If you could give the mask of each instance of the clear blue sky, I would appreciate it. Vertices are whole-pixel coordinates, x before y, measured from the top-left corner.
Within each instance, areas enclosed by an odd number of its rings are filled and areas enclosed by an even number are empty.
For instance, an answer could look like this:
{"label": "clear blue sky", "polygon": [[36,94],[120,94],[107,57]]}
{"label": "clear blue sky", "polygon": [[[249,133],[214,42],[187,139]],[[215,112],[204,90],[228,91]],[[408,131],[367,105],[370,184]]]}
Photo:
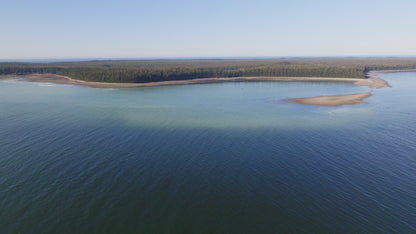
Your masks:
{"label": "clear blue sky", "polygon": [[327,0],[258,0],[254,1],[238,0],[219,0],[201,1],[179,0],[151,0],[147,1],[133,0],[105,1],[100,0],[1,0],[0,27],[0,59],[33,58],[80,58],[121,57],[148,58],[171,57],[202,57],[317,56],[416,55],[416,0],[351,0],[347,1]]}

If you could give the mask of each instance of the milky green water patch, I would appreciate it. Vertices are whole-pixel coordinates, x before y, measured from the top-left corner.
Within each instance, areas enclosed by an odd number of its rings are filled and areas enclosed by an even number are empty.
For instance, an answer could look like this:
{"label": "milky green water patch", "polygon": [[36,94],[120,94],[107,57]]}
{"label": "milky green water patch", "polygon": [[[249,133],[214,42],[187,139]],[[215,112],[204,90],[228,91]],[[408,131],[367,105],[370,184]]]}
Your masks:
{"label": "milky green water patch", "polygon": [[356,118],[368,118],[372,114],[371,109],[364,105],[336,107],[305,106],[288,102],[287,98],[316,96],[321,95],[348,94],[369,91],[366,87],[355,86],[349,83],[325,82],[242,82],[207,84],[119,89],[97,89],[79,86],[24,82],[20,80],[3,80],[3,95],[7,98],[14,96],[13,100],[8,99],[6,104],[25,104],[34,108],[39,107],[41,114],[47,114],[48,110],[52,112],[69,110],[69,115],[74,121],[93,122],[112,125],[117,123],[133,127],[152,127],[157,128],[164,127],[187,128],[225,128],[229,129],[248,128],[328,128],[352,124]]}
{"label": "milky green water patch", "polygon": [[128,126],[135,127],[146,126],[150,127],[173,126],[183,128],[223,128],[227,129],[238,128],[267,128],[265,127],[290,129],[299,128],[332,128],[348,126],[348,124],[354,124],[355,119],[370,118],[374,117],[374,112],[368,109],[352,108],[346,108],[330,110],[314,110],[306,115],[303,111],[290,111],[286,110],[286,113],[282,113],[282,108],[279,111],[273,110],[271,105],[271,110],[264,110],[261,112],[248,112],[224,109],[214,111],[210,110],[195,112],[191,110],[183,108],[168,107],[164,108],[156,107],[140,107],[119,114],[119,118]]}

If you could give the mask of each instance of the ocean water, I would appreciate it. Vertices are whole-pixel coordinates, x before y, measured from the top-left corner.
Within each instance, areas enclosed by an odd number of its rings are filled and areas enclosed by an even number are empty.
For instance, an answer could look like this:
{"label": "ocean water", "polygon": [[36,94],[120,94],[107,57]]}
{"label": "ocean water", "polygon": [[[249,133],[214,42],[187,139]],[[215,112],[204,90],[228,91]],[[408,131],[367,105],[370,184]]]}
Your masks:
{"label": "ocean water", "polygon": [[[416,233],[416,72],[381,74],[393,87],[375,90],[346,83],[322,82],[244,82],[120,89],[97,89],[79,86],[27,82],[23,79],[0,79],[0,233],[294,233],[332,233],[337,232],[358,233]],[[309,106],[288,102],[288,98],[357,93],[370,91],[374,94],[363,104],[337,107]]]}

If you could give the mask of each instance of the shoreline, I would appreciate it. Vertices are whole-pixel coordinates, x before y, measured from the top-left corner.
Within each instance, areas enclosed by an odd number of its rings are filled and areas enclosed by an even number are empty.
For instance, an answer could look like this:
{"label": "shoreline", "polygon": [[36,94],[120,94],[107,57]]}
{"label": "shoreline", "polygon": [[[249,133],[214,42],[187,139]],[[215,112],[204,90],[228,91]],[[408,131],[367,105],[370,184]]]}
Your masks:
{"label": "shoreline", "polygon": [[[40,74],[18,75],[2,75],[0,78],[24,78],[31,82],[45,82],[59,84],[81,85],[96,88],[122,88],[145,87],[163,86],[172,85],[206,84],[211,83],[234,82],[245,82],[268,81],[308,81],[331,82],[345,82],[352,83],[359,86],[367,86],[372,89],[377,89],[385,87],[392,87],[384,80],[377,77],[377,73],[386,73],[391,71],[372,71],[367,74],[367,78],[353,78],[309,77],[241,77],[219,78],[201,78],[188,80],[166,81],[143,83],[117,83],[93,82],[78,80],[65,76],[53,74]],[[371,96],[371,92],[363,93],[345,95],[325,96],[298,98],[293,98],[287,100],[300,104],[311,105],[336,106],[364,103],[363,99]],[[396,73],[401,71],[392,71]]]}
{"label": "shoreline", "polygon": [[377,70],[369,71],[366,76],[366,77],[371,78],[376,78],[378,74],[389,73],[406,72],[416,72],[416,69],[400,69],[396,70]]}
{"label": "shoreline", "polygon": [[201,78],[186,80],[164,81],[144,83],[119,83],[95,82],[79,80],[64,76],[53,74],[29,74],[27,75],[2,75],[0,78],[25,78],[31,82],[46,82],[60,84],[82,85],[94,88],[119,88],[142,87],[162,86],[173,85],[200,84],[212,83],[233,82],[279,81],[310,81],[333,82],[347,82],[354,83],[354,85],[367,86],[374,89],[385,87],[389,87],[389,85],[383,80],[377,77],[372,77],[367,79],[363,78],[349,78],[317,77],[240,77],[218,78]]}

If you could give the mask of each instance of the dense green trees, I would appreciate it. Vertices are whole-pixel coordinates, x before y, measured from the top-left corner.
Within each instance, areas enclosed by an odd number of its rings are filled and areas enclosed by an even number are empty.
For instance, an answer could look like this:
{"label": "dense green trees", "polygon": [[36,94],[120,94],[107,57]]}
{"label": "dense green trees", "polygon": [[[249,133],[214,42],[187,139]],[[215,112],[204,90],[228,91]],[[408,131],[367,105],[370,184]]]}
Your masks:
{"label": "dense green trees", "polygon": [[266,76],[309,77],[349,77],[364,78],[368,71],[375,70],[416,69],[416,58],[291,58],[285,59],[230,59],[224,60],[220,59],[180,60],[134,60],[100,61],[45,63],[0,63],[0,74],[15,74],[20,75],[34,73],[50,73],[68,76],[77,79],[89,81],[110,82],[132,82],[139,83],[174,80],[183,80],[199,78],[220,77],[243,77]]}

